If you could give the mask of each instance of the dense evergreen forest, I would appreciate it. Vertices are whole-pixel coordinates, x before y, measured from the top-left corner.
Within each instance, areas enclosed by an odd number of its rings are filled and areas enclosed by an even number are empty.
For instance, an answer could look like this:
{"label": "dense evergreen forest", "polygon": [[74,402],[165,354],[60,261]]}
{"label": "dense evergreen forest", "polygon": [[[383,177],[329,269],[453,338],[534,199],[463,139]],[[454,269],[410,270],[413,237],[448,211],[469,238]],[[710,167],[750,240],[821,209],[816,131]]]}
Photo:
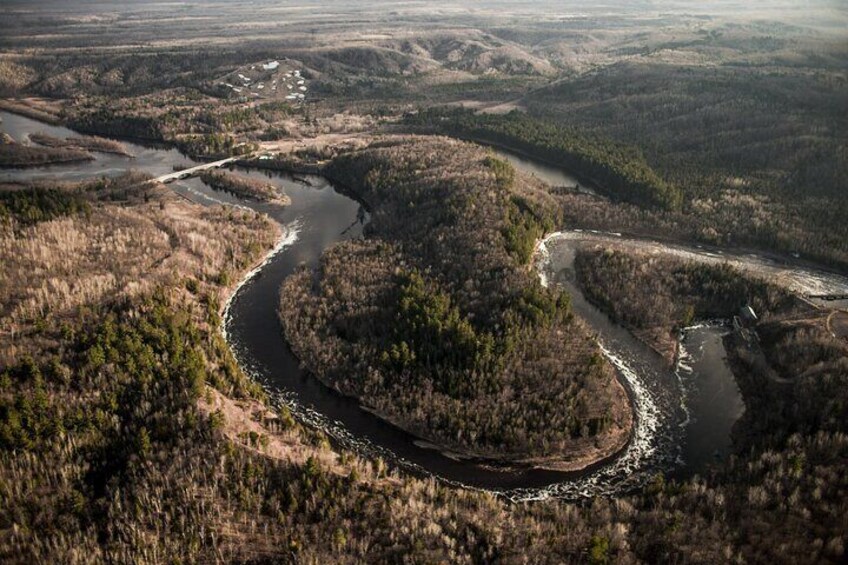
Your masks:
{"label": "dense evergreen forest", "polygon": [[90,211],[90,203],[78,193],[59,189],[44,187],[34,187],[29,190],[0,190],[0,221],[8,222],[13,221],[18,224],[25,226],[67,215]]}
{"label": "dense evergreen forest", "polygon": [[654,224],[657,236],[670,230],[707,241],[801,253],[817,260],[848,267],[848,199],[844,198],[845,180],[848,175],[846,105],[844,67],[844,43],[813,52],[801,51],[790,65],[779,40],[752,59],[726,62],[717,53],[735,43],[721,34],[701,38],[699,47],[719,63],[705,68],[685,64],[650,61],[622,61],[593,73],[536,90],[526,100],[526,111],[535,121],[557,123],[587,135],[613,139],[639,147],[647,162],[662,179],[683,191],[684,201],[680,215],[636,220],[628,213],[618,219],[619,229],[637,231]]}
{"label": "dense evergreen forest", "polygon": [[799,199],[809,206],[817,196],[841,194],[848,161],[844,151],[848,110],[844,94],[846,78],[835,71],[842,68],[843,46],[835,61],[809,54],[801,57],[796,65],[727,64],[703,70],[685,65],[625,61],[579,78],[536,90],[528,100],[528,112],[537,119],[556,121],[584,131],[639,145],[648,161],[662,177],[685,189],[688,196],[713,196],[718,188],[743,188],[746,192],[766,194],[778,200]]}
{"label": "dense evergreen forest", "polygon": [[642,205],[673,209],[680,206],[682,199],[681,190],[665,182],[649,167],[644,158],[634,146],[627,146],[594,136],[588,137],[577,130],[546,121],[529,118],[526,114],[514,111],[506,115],[481,114],[461,109],[430,109],[406,116],[405,123],[410,126],[512,148],[573,172],[594,182],[608,195],[617,199]]}
{"label": "dense evergreen forest", "polygon": [[323,170],[369,208],[371,215],[366,241],[339,245],[324,256],[317,274],[305,271],[286,282],[282,292],[281,318],[287,339],[310,372],[345,393],[352,395],[393,422],[444,447],[503,460],[534,460],[577,467],[620,448],[627,439],[631,420],[627,397],[583,324],[572,315],[568,296],[543,288],[527,265],[536,239],[556,225],[559,215],[555,202],[539,187],[519,181],[512,166],[468,144],[441,138],[394,138],[376,142],[366,149],[343,152],[330,160]]}

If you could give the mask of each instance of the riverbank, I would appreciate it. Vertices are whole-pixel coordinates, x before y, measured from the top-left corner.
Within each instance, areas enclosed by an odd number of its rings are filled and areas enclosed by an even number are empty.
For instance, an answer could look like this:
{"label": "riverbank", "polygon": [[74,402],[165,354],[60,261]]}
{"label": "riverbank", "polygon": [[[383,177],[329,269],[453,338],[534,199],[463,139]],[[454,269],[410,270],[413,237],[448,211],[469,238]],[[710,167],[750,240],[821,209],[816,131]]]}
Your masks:
{"label": "riverbank", "polygon": [[[451,137],[478,144],[485,147],[489,147],[506,153],[510,153],[528,160],[528,161],[540,163],[561,171],[565,171],[561,163],[547,157],[536,155],[513,145],[480,136],[452,134]],[[598,180],[578,171],[568,170],[568,174],[577,180],[576,186],[562,185],[551,185],[551,189],[562,189],[602,200],[608,200],[609,196],[603,195],[603,187]],[[443,135],[436,128],[428,133],[435,135]]]}
{"label": "riverbank", "polygon": [[[364,242],[328,250],[315,274],[299,273],[285,282],[280,309],[286,338],[300,360],[321,382],[358,401],[390,423],[454,456],[543,469],[575,470],[618,452],[626,443],[634,420],[625,390],[618,385],[614,372],[588,338],[589,329],[568,314],[568,302],[557,293],[543,289],[508,239],[481,252],[475,243],[485,236],[499,242],[503,232],[534,221],[531,211],[548,201],[537,202],[533,187],[496,185],[486,153],[473,144],[432,136],[394,137],[365,149],[341,153],[319,165],[327,177],[341,180],[345,191],[372,211],[375,219]],[[501,267],[510,285],[498,284],[490,297],[470,300],[469,293],[453,288],[452,280],[468,280],[467,288],[491,284],[486,273]],[[440,320],[424,327],[443,328],[427,339],[417,337],[418,328],[403,321],[432,301],[438,306],[422,315]],[[440,344],[445,332],[475,333],[474,339],[449,342],[489,348],[479,354]],[[394,172],[395,163],[425,158],[429,159],[427,176]],[[425,180],[443,170],[452,187],[459,163],[465,170],[455,192]],[[432,198],[451,200],[452,216],[442,219],[431,217]],[[511,198],[524,200],[507,219],[502,215]],[[373,367],[373,372],[360,379],[348,365]],[[351,326],[346,320],[362,311],[370,321]],[[447,265],[438,258],[448,256],[469,258]],[[499,396],[495,392],[501,379],[510,394]],[[382,183],[382,177],[393,179],[394,191]],[[530,341],[543,355],[527,352]],[[497,322],[502,316],[515,333]],[[440,270],[446,276],[440,284],[435,277]],[[401,306],[397,292],[408,295]],[[490,301],[499,301],[491,309],[482,305]],[[475,213],[464,209],[476,201]],[[396,356],[406,347],[405,361]],[[403,385],[420,379],[420,386]]]}
{"label": "riverbank", "polygon": [[[505,453],[494,455],[489,452],[464,448],[458,449],[434,443],[419,431],[410,427],[408,422],[368,406],[362,399],[354,395],[345,395],[358,401],[363,409],[371,413],[391,425],[415,437],[416,444],[425,449],[436,451],[448,458],[486,467],[501,472],[514,472],[533,469],[563,473],[577,473],[603,465],[616,459],[626,450],[632,438],[633,423],[634,417],[632,407],[625,413],[614,415],[628,423],[623,428],[619,429],[615,439],[610,440],[603,448],[597,446],[594,440],[588,440],[582,445],[571,445],[567,459],[559,454],[546,457],[529,457],[520,453],[511,454]],[[630,390],[616,379],[615,384],[621,388],[621,394],[630,397]],[[322,380],[328,387],[332,387],[332,382]],[[335,389],[340,394],[345,394]]]}
{"label": "riverbank", "polygon": [[104,153],[109,153],[130,158],[134,157],[122,143],[112,140],[93,136],[74,136],[63,139],[38,132],[29,135],[29,140],[44,147],[74,149]]}
{"label": "riverbank", "polygon": [[230,315],[230,309],[233,301],[243,287],[262,271],[265,266],[288,247],[297,241],[298,231],[296,226],[283,226],[276,222],[271,223],[275,227],[276,243],[265,256],[258,259],[237,282],[225,288],[222,294],[225,299],[219,311],[222,321],[220,328],[221,333],[225,340],[227,339],[227,326]]}

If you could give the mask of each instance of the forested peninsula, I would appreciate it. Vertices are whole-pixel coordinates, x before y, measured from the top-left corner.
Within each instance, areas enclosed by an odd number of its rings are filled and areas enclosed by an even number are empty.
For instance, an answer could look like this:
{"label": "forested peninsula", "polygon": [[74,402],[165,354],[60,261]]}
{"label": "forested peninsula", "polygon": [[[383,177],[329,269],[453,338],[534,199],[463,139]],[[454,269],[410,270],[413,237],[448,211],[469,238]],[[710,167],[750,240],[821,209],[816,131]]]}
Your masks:
{"label": "forested peninsula", "polygon": [[326,252],[316,273],[305,269],[283,283],[280,312],[286,338],[307,369],[325,383],[357,399],[389,421],[457,455],[559,469],[574,470],[617,452],[628,442],[633,417],[626,392],[585,325],[572,313],[568,296],[542,287],[529,262],[536,240],[559,223],[560,213],[555,201],[531,179],[519,178],[511,165],[472,144],[435,137],[389,137],[360,148],[323,156],[322,170],[372,212],[365,239],[337,245]]}

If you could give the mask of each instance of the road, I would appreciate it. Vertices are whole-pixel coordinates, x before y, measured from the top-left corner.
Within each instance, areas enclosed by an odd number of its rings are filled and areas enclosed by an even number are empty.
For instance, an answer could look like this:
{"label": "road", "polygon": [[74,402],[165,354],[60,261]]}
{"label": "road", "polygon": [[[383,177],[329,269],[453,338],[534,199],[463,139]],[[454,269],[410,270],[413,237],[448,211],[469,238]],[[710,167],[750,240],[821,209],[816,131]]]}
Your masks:
{"label": "road", "polygon": [[235,161],[243,159],[248,159],[252,155],[241,155],[243,156],[232,157],[212,162],[202,164],[186,169],[163,175],[152,180],[152,182],[157,182],[166,184],[179,179],[195,175],[202,171],[214,168],[218,168]]}
{"label": "road", "polygon": [[275,153],[290,153],[300,149],[312,146],[318,147],[341,143],[352,144],[365,144],[364,140],[371,137],[362,133],[352,134],[325,134],[312,138],[273,141],[262,143],[259,150],[255,152],[200,164],[189,168],[159,176],[147,182],[168,184],[173,181],[193,176],[205,170],[222,167],[230,163],[243,160],[249,160],[255,157]]}
{"label": "road", "polygon": [[848,294],[848,277],[841,275],[804,266],[788,264],[770,259],[767,255],[759,255],[745,251],[719,250],[673,243],[666,243],[644,239],[630,238],[623,234],[585,230],[568,230],[548,236],[553,241],[560,239],[577,240],[589,245],[609,246],[639,251],[655,256],[666,254],[686,260],[710,264],[727,264],[783,287],[800,296],[809,299],[817,297]]}

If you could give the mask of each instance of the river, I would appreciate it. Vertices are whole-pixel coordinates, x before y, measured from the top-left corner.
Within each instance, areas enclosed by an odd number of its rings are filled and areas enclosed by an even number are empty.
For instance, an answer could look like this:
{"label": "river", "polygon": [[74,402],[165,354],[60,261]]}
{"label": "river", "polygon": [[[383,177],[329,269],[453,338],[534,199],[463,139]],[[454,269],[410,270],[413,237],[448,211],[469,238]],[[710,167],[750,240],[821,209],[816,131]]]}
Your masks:
{"label": "river", "polygon": [[[178,165],[187,167],[198,163],[182,155],[178,150],[154,144],[143,144],[139,141],[122,141],[134,158],[105,153],[93,153],[95,160],[86,162],[52,165],[38,168],[0,169],[0,180],[33,180],[55,178],[70,181],[79,180],[99,176],[116,176],[129,169],[136,169],[147,172],[154,176],[159,176],[173,171],[173,166]],[[42,133],[61,138],[79,134],[65,127],[45,124],[32,119],[0,110],[0,130],[10,135],[18,142],[29,143],[28,136],[35,133]]]}
{"label": "river", "polygon": [[541,162],[535,161],[517,153],[507,151],[498,147],[490,146],[491,151],[499,157],[508,161],[516,168],[545,182],[551,186],[558,187],[572,187],[577,188],[582,192],[595,195],[597,194],[597,190],[594,184],[586,181],[580,182],[577,177],[565,170]]}
{"label": "river", "polygon": [[[284,227],[285,236],[275,254],[242,284],[227,305],[223,330],[240,365],[306,424],[324,430],[337,443],[370,457],[379,456],[414,473],[435,475],[452,484],[497,491],[516,501],[552,497],[577,498],[620,493],[639,487],[660,471],[682,477],[703,472],[731,451],[730,432],[743,409],[739,392],[723,358],[722,326],[710,325],[689,329],[684,335],[682,363],[670,370],[658,355],[586,301],[574,284],[572,264],[574,249],[591,235],[572,231],[548,238],[540,254],[539,271],[548,284],[561,284],[572,294],[575,311],[589,322],[631,393],[637,406],[637,425],[633,440],[619,457],[574,474],[534,470],[504,472],[468,461],[455,460],[419,445],[415,438],[360,408],[354,399],[342,397],[302,371],[283,339],[277,315],[278,293],[283,280],[301,266],[314,266],[327,247],[343,239],[360,237],[368,215],[356,202],[339,193],[324,178],[308,177],[308,185],[281,174],[243,170],[239,173],[267,180],[281,187],[293,201],[285,208],[241,200],[213,190],[196,178],[173,182],[169,187],[200,204],[245,206],[268,214]],[[101,175],[116,175],[132,167],[157,176],[194,163],[175,150],[125,141],[134,159],[98,153],[94,162],[0,172],[1,180],[44,179],[74,180]],[[0,111],[1,129],[19,140],[36,131],[66,138],[75,132]],[[571,176],[532,162],[529,171],[556,185],[572,185]],[[510,161],[523,170],[528,160],[512,155]],[[595,237],[616,238],[610,234]]]}

